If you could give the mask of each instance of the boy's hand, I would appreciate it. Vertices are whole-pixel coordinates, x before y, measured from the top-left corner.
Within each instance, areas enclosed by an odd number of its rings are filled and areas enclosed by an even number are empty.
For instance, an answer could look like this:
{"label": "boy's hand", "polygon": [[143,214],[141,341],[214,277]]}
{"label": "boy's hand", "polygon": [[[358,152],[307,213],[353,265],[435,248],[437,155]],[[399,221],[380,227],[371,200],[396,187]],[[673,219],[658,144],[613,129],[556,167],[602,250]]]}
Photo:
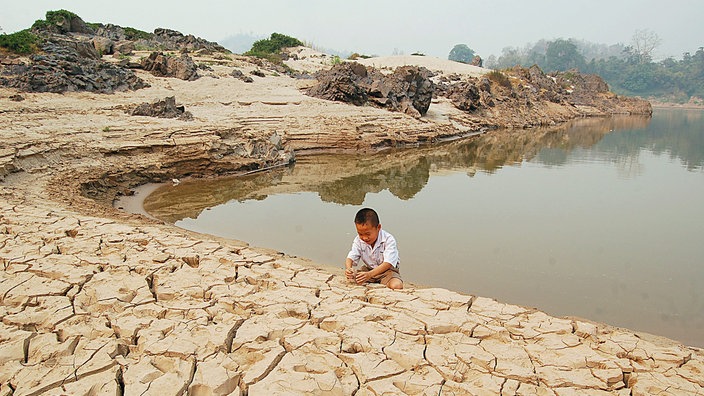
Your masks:
{"label": "boy's hand", "polygon": [[358,284],[362,284],[367,283],[371,278],[369,271],[361,272],[358,271],[356,275],[355,282]]}
{"label": "boy's hand", "polygon": [[354,274],[354,272],[352,268],[346,268],[345,273],[347,280],[351,281],[355,281]]}

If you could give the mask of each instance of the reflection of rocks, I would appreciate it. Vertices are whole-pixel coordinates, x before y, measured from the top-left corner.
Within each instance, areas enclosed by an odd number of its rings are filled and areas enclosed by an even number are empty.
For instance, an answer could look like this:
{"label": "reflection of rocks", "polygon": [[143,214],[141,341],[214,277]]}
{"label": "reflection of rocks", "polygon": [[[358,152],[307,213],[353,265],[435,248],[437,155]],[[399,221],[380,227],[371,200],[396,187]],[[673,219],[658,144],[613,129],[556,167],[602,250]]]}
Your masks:
{"label": "reflection of rocks", "polygon": [[367,193],[376,193],[387,189],[394,195],[403,200],[410,199],[423,189],[429,178],[429,164],[425,158],[421,158],[415,163],[405,163],[401,166],[387,168],[380,171],[346,177],[330,182],[323,181],[317,189],[321,199],[326,202],[331,202],[343,204],[362,205]]}
{"label": "reflection of rocks", "polygon": [[[635,128],[646,125],[651,118],[630,116],[605,119],[595,118],[580,120],[574,123],[552,128],[536,128],[529,135],[522,130],[501,130],[467,139],[429,147],[392,151],[388,154],[323,156],[301,157],[292,168],[277,169],[264,174],[204,181],[189,181],[176,186],[166,186],[152,193],[144,203],[145,209],[153,215],[168,222],[175,222],[184,218],[197,218],[202,210],[233,200],[263,199],[270,194],[304,191],[317,192],[323,201],[343,204],[360,205],[368,194],[387,190],[400,199],[409,199],[422,190],[428,181],[431,169],[435,172],[445,170],[465,170],[469,173],[476,173],[477,169],[492,173],[504,166],[532,159],[543,149],[547,147],[568,151],[578,147],[591,147],[612,130]],[[543,158],[537,160],[548,161],[553,165],[560,165],[559,158]]]}

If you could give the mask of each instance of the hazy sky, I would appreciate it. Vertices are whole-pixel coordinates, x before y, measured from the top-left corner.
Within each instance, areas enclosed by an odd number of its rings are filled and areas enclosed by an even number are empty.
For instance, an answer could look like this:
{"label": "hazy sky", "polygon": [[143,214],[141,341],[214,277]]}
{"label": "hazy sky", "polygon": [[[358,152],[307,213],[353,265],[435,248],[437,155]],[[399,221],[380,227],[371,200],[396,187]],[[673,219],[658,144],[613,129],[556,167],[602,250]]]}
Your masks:
{"label": "hazy sky", "polygon": [[704,44],[704,1],[700,0],[443,0],[411,0],[397,1],[375,0],[339,1],[329,0],[282,0],[226,1],[204,0],[193,2],[154,0],[107,2],[92,0],[40,0],[10,1],[5,0],[0,13],[0,26],[6,34],[30,27],[36,19],[44,19],[46,11],[64,9],[74,12],[88,22],[100,22],[132,27],[151,32],[158,27],[166,27],[213,41],[221,41],[229,36],[242,33],[266,36],[273,32],[287,34],[320,47],[372,55],[389,55],[395,51],[409,54],[415,52],[445,58],[455,44],[466,44],[484,58],[492,54],[499,56],[504,46],[519,47],[543,39],[572,38],[603,44],[629,43],[635,31],[647,29],[656,33],[662,41],[655,54],[656,59],[671,56],[680,59],[683,52],[694,52]]}

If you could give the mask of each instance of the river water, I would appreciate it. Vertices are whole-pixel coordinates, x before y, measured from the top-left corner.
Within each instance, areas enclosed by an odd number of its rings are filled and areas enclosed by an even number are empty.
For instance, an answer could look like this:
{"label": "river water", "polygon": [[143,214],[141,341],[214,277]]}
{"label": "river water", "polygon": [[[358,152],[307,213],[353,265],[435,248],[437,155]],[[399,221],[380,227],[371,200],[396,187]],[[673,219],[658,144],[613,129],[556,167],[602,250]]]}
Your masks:
{"label": "river water", "polygon": [[143,201],[144,209],[154,216],[187,229],[245,241],[341,268],[355,233],[353,218],[359,208],[369,206],[379,211],[382,227],[396,236],[401,256],[401,272],[405,281],[428,286],[439,287],[539,309],[556,316],[575,316],[672,338],[693,346],[704,346],[704,110],[656,109],[652,118],[619,116],[605,119],[581,119],[559,127],[512,131],[493,131],[477,137],[430,146],[364,155],[330,155],[300,156],[294,166],[242,177],[186,182],[157,189]]}

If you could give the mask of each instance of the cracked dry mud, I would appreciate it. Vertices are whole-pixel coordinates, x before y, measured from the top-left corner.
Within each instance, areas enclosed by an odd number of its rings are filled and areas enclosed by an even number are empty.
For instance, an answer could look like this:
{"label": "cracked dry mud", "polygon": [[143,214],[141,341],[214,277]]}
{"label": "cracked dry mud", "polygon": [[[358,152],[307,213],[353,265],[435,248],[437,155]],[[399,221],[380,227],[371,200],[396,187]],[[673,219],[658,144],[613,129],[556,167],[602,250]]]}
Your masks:
{"label": "cracked dry mud", "polygon": [[704,386],[702,353],[659,337],[649,340],[628,331],[578,320],[554,318],[539,311],[439,289],[412,288],[398,293],[379,286],[358,287],[345,282],[344,277],[318,268],[298,265],[277,254],[269,255],[235,243],[199,237],[159,225],[132,225],[25,202],[6,187],[2,192],[0,226],[3,273],[0,282],[0,395],[120,394],[131,395],[324,394],[343,395],[404,394],[701,394]]}

